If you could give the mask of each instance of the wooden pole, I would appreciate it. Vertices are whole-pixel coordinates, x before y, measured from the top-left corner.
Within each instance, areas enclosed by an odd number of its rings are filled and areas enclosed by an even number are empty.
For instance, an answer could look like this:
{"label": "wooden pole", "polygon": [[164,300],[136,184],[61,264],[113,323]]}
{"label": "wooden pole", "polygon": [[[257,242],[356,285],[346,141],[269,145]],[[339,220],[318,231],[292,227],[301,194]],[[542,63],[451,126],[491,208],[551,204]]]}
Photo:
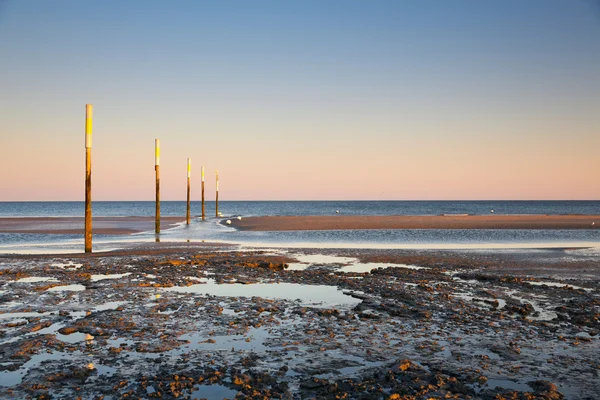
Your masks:
{"label": "wooden pole", "polygon": [[187,161],[187,203],[186,220],[186,224],[189,225],[190,223],[190,188],[191,168],[191,158],[188,158]]}
{"label": "wooden pole", "polygon": [[218,169],[216,172],[216,217],[219,217],[219,178]]}
{"label": "wooden pole", "polygon": [[86,167],[85,190],[85,226],[84,231],[85,253],[92,253],[92,217],[91,194],[91,159],[92,137],[93,104],[86,104],[85,142],[86,154]]}
{"label": "wooden pole", "polygon": [[156,235],[160,233],[160,144],[159,139],[155,139],[155,162],[156,184],[156,194],[155,231]]}
{"label": "wooden pole", "polygon": [[205,181],[204,166],[202,166],[201,169],[201,194],[202,214],[202,220],[205,220]]}

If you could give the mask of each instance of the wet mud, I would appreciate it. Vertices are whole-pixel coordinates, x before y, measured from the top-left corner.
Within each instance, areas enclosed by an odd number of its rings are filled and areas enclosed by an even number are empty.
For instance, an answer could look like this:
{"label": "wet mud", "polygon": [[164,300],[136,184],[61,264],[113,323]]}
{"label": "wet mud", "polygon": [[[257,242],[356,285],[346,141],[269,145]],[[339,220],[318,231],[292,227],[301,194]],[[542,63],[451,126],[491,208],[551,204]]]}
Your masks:
{"label": "wet mud", "polygon": [[234,399],[421,399],[438,398],[481,399],[595,399],[600,391],[600,305],[599,262],[593,257],[571,259],[567,250],[560,254],[504,253],[471,253],[347,250],[242,251],[227,249],[197,248],[163,255],[155,254],[116,255],[92,258],[63,257],[31,258],[7,257],[0,259],[0,398],[41,398],[119,399],[123,398]]}

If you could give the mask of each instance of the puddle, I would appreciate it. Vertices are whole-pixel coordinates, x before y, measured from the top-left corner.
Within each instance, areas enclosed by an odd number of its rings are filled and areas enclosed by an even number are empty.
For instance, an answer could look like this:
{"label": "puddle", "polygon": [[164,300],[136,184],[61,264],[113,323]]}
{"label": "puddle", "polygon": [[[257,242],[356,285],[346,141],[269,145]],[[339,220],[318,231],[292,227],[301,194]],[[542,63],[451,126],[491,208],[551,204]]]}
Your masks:
{"label": "puddle", "polygon": [[511,290],[506,292],[506,294],[517,300],[518,300],[522,303],[529,303],[533,307],[534,311],[539,313],[539,315],[535,316],[528,315],[527,317],[531,320],[546,321],[550,321],[558,317],[557,313],[553,311],[546,310],[541,307],[539,303],[530,299],[527,299],[514,295],[519,292],[516,290]]}
{"label": "puddle", "polygon": [[95,368],[99,375],[113,375],[117,372],[116,368],[111,367],[104,365],[99,364],[95,364]]}
{"label": "puddle", "polygon": [[126,302],[128,301],[111,301],[113,302],[108,302],[97,306],[93,308],[93,311],[97,311],[114,310],[121,306],[128,303]]}
{"label": "puddle", "polygon": [[192,392],[191,399],[200,399],[204,398],[209,399],[233,399],[237,396],[238,391],[230,389],[224,386],[215,384],[216,385],[205,385],[195,386],[196,391]]}
{"label": "puddle", "polygon": [[453,276],[452,277],[453,281],[459,282],[460,283],[464,283],[472,286],[476,285],[475,286],[479,285],[480,282],[478,280],[474,279],[467,279],[467,280]]}
{"label": "puddle", "polygon": [[146,277],[150,279],[154,279],[158,277],[157,276],[152,274],[145,274]]}
{"label": "puddle", "polygon": [[506,305],[506,301],[502,299],[498,298],[488,298],[480,296],[475,296],[471,294],[465,293],[455,293],[450,296],[462,299],[468,302],[476,303],[482,305],[489,307],[494,308],[492,305],[480,300],[485,300],[493,302],[496,301],[498,302],[498,306],[496,309],[500,310]]}
{"label": "puddle", "polygon": [[351,272],[358,273],[369,272],[374,269],[381,268],[386,268],[390,267],[397,268],[402,268],[416,270],[424,269],[428,269],[427,267],[423,267],[411,265],[403,264],[376,263],[375,263],[357,263],[341,267],[338,271],[343,272]]}
{"label": "puddle", "polygon": [[190,343],[184,346],[187,353],[188,350],[206,350],[210,351],[223,350],[231,351],[233,349],[236,351],[244,351],[263,352],[268,349],[264,344],[265,339],[269,337],[269,331],[265,328],[252,328],[245,334],[207,336],[194,333],[181,335],[178,339],[191,341]]}
{"label": "puddle", "polygon": [[349,257],[343,257],[326,255],[318,254],[309,255],[297,254],[292,254],[289,256],[298,260],[298,263],[290,263],[288,269],[289,270],[304,270],[312,265],[337,264],[345,264],[354,263],[358,261],[358,259]]}
{"label": "puddle", "polygon": [[[349,354],[344,354],[336,350],[334,351],[330,351],[328,355],[328,359],[327,363],[335,363],[336,359],[341,363],[347,363],[351,365],[339,368],[334,368],[334,371],[321,374],[314,375],[315,377],[323,379],[339,378],[341,376],[355,377],[362,371],[371,368],[381,367],[385,362],[379,361],[372,362],[365,359],[365,358]],[[290,370],[298,369],[302,369],[302,363],[294,362],[290,362],[291,367]]]}
{"label": "puddle", "polygon": [[56,338],[64,342],[70,343],[72,344],[82,342],[84,342],[89,339],[87,338],[87,334],[79,332],[76,332],[71,334],[67,335],[56,333]]}
{"label": "puddle", "polygon": [[[24,336],[16,336],[0,342],[0,345],[14,342],[24,337],[34,336],[48,334],[54,334],[60,341],[71,343],[76,343],[85,341],[85,334],[77,332],[69,335],[62,335],[57,331],[66,325],[63,323],[53,323],[53,324],[38,331],[26,333]],[[0,314],[0,320],[5,319],[14,319],[10,322],[17,322],[21,320],[28,322],[25,318],[38,317],[42,317],[57,314],[57,311],[51,311],[42,313],[32,312],[21,312]],[[91,309],[92,312],[96,312],[109,310],[113,310],[126,303],[125,301],[114,301],[99,305]],[[72,319],[71,322],[77,321],[87,315],[87,311],[70,311],[69,314]]]}
{"label": "puddle", "polygon": [[20,384],[27,371],[31,368],[37,366],[44,361],[71,360],[75,361],[77,360],[81,361],[82,365],[87,365],[88,360],[85,359],[83,355],[76,357],[74,355],[61,352],[53,352],[51,353],[46,353],[34,355],[18,369],[14,371],[0,371],[0,386],[12,386]]}
{"label": "puddle", "polygon": [[548,281],[528,281],[527,283],[531,285],[537,286],[541,286],[545,285],[550,287],[571,288],[579,290],[579,289],[587,291],[593,291],[593,289],[580,287],[580,286],[573,285],[565,283],[554,282]]}
{"label": "puddle", "polygon": [[185,279],[194,281],[203,282],[208,282],[208,279],[206,278],[202,278],[191,276],[187,276],[183,278]]}
{"label": "puddle", "polygon": [[71,291],[82,291],[86,289],[87,288],[83,285],[79,284],[73,284],[69,285],[65,285],[57,286],[47,289],[46,291],[50,292]]}
{"label": "puddle", "polygon": [[22,278],[13,282],[20,283],[28,283],[47,282],[58,282],[60,281],[56,278],[50,277],[29,277],[25,278]]}
{"label": "puddle", "polygon": [[[511,389],[517,391],[533,392],[533,390],[527,383],[509,380],[507,379],[488,379],[485,386],[492,389],[499,387],[507,389]],[[532,380],[536,380],[536,378],[532,377],[528,381]]]}
{"label": "puddle", "polygon": [[75,270],[81,268],[83,264],[67,263],[54,263],[49,265],[52,267],[61,268],[63,269],[70,270]]}
{"label": "puddle", "polygon": [[196,284],[184,287],[174,287],[161,289],[162,291],[184,293],[194,293],[208,295],[234,297],[259,297],[269,299],[283,299],[292,301],[299,300],[302,305],[307,305],[320,307],[345,306],[354,306],[362,301],[346,295],[335,286],[315,285],[305,285],[293,283],[253,284],[215,284],[213,279],[209,279],[207,284]]}
{"label": "puddle", "polygon": [[107,342],[108,347],[120,347],[121,345],[122,344],[127,346],[131,346],[135,343],[133,340],[125,338],[118,338],[114,339],[108,339]]}
{"label": "puddle", "polygon": [[128,273],[118,274],[111,274],[105,275],[101,274],[97,275],[91,275],[90,281],[94,282],[109,279],[115,279],[130,275],[132,274],[129,271]]}
{"label": "puddle", "polygon": [[6,313],[0,314],[0,319],[22,318],[38,317],[47,316],[53,313],[51,312],[44,312],[40,313],[36,312],[16,312],[14,313]]}
{"label": "puddle", "polygon": [[427,267],[423,267],[403,264],[377,263],[359,263],[357,258],[336,256],[317,254],[308,255],[298,254],[291,254],[290,257],[296,258],[299,262],[289,264],[288,270],[304,270],[311,266],[318,265],[328,265],[332,264],[341,266],[336,270],[340,272],[361,273],[370,272],[372,269],[393,267],[413,269],[413,270],[428,269]]}

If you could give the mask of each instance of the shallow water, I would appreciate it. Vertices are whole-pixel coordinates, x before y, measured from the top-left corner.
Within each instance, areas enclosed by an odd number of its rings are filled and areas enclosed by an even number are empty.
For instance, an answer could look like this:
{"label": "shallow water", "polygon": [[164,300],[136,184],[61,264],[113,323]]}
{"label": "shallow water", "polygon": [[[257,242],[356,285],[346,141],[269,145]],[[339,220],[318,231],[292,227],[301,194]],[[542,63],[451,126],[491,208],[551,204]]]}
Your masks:
{"label": "shallow water", "polygon": [[[575,257],[589,257],[600,256],[600,230],[417,230],[347,230],[272,232],[242,232],[220,224],[221,219],[210,217],[203,221],[196,217],[187,225],[182,223],[170,229],[163,230],[159,237],[162,242],[213,241],[239,244],[256,247],[363,248],[501,249],[506,248],[585,247],[594,247],[596,250]],[[223,202],[221,207],[227,219],[237,215],[335,215],[335,210],[340,210],[341,215],[425,215],[458,214],[488,215],[493,208],[497,214],[597,214],[600,209],[600,201],[536,201],[529,202],[499,201],[457,201],[441,202],[431,201],[417,202],[411,201],[285,202]],[[83,252],[83,235],[6,233],[0,233],[0,254],[15,253],[46,253]],[[0,216],[82,216],[82,203],[0,203]],[[95,215],[108,216],[154,215],[154,202],[94,202]],[[93,235],[94,252],[118,249],[132,242],[153,242],[157,239],[153,231],[130,235]],[[185,215],[185,202],[162,202],[161,215]],[[213,215],[210,211],[209,201],[206,214]],[[198,203],[192,201],[192,207],[197,207]]]}

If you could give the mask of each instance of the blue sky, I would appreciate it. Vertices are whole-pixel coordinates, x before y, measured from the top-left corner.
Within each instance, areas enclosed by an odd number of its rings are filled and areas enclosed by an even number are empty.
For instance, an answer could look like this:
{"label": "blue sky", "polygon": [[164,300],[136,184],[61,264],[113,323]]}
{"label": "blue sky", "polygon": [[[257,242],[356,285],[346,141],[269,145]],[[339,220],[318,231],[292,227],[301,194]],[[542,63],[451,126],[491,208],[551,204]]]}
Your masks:
{"label": "blue sky", "polygon": [[153,199],[153,138],[161,138],[164,199],[184,199],[186,158],[191,156],[194,168],[205,165],[208,171],[221,170],[222,189],[229,199],[600,199],[598,148],[600,144],[600,7],[597,2],[580,0],[498,1],[196,1],[103,1],[99,2],[23,0],[4,2],[0,9],[0,136],[5,152],[0,167],[16,172],[0,179],[0,200],[78,200],[82,198],[83,107],[94,103],[94,191],[96,200]]}

